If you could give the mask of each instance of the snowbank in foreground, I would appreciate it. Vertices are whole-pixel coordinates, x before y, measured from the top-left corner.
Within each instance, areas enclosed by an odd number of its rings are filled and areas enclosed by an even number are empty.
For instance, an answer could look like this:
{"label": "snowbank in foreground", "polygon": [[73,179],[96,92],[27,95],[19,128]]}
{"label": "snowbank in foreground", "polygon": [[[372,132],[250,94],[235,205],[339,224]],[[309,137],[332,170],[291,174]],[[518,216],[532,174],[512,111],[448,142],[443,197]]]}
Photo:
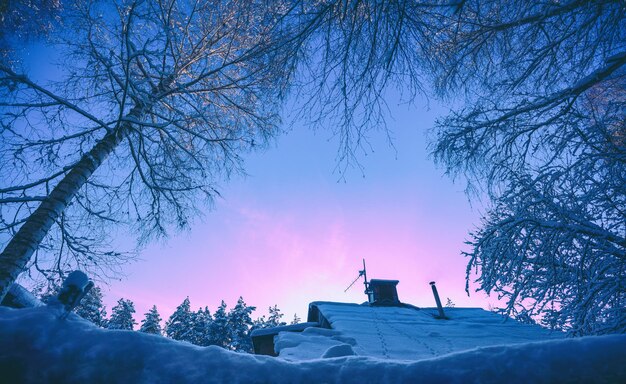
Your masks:
{"label": "snowbank in foreground", "polygon": [[626,382],[626,335],[581,338],[482,348],[409,363],[356,356],[314,360],[297,363],[270,357],[234,353],[215,347],[202,348],[156,336],[127,331],[102,330],[73,315],[64,320],[58,318],[59,312],[49,307],[44,307],[18,310],[0,307],[0,382],[25,383],[61,382],[66,383],[104,382],[109,383],[186,383],[209,382],[242,383],[297,383],[301,382],[324,383],[418,383],[422,382],[477,383],[531,382],[538,383],[569,382],[598,382],[611,383]]}

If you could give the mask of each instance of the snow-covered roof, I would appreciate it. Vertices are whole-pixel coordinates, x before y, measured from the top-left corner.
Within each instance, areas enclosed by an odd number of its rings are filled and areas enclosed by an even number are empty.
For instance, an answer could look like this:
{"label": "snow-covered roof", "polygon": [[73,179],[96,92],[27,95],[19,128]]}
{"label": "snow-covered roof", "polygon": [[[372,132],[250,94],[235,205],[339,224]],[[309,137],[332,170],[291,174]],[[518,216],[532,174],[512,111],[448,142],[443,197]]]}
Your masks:
{"label": "snow-covered roof", "polygon": [[419,360],[484,346],[505,345],[564,337],[561,332],[552,332],[537,325],[524,324],[480,308],[445,308],[447,320],[437,319],[437,308],[418,308],[410,305],[390,306],[385,307],[344,303],[326,302],[312,302],[309,307],[309,322],[318,317],[319,324],[331,329],[309,328],[300,333],[279,332],[274,340],[275,348],[280,357],[292,360],[303,360],[323,357],[357,355],[396,360]]}

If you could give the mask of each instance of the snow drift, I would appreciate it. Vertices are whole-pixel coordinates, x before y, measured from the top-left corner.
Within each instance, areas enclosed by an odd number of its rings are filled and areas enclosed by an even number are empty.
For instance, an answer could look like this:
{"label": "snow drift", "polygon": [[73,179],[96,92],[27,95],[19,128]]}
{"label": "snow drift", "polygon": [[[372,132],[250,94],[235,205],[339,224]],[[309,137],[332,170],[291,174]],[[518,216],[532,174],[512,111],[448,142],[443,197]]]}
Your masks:
{"label": "snow drift", "polygon": [[130,331],[103,330],[74,315],[64,319],[59,318],[60,310],[49,307],[14,309],[0,307],[0,381],[9,383],[37,383],[54,382],[73,383],[96,382],[119,383],[195,383],[199,382],[256,383],[402,383],[441,382],[454,383],[552,382],[608,383],[626,382],[626,335],[577,338],[481,348],[413,362],[356,356],[319,359],[302,362],[290,362],[283,359],[231,352],[215,347],[203,348],[153,335]]}

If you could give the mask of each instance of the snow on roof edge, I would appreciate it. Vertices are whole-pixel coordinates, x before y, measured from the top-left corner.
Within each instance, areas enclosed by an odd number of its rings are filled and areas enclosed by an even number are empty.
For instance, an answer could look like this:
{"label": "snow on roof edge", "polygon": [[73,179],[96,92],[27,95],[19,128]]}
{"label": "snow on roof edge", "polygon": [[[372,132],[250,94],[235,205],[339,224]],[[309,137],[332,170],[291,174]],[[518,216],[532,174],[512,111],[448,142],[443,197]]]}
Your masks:
{"label": "snow on roof edge", "polygon": [[251,337],[256,337],[275,334],[279,332],[298,332],[302,331],[307,328],[319,326],[317,322],[303,322],[305,323],[300,323],[288,325],[265,328],[256,329],[251,332]]}

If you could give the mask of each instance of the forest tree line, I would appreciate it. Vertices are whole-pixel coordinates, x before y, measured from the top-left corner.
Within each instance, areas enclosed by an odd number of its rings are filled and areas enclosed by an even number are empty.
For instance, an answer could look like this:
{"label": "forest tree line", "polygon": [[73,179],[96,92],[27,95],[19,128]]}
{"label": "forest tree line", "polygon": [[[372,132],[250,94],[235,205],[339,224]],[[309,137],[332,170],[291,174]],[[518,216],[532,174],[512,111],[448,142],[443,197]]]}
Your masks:
{"label": "forest tree line", "polygon": [[[120,298],[112,309],[109,317],[103,300],[101,289],[97,286],[89,290],[78,306],[74,307],[73,312],[97,326],[105,329],[137,331],[166,337],[179,341],[185,341],[195,345],[204,347],[213,345],[234,351],[252,353],[253,349],[250,335],[253,330],[257,329],[288,325],[281,319],[285,316],[276,305],[268,307],[268,317],[264,315],[253,320],[252,315],[257,307],[247,305],[241,296],[235,306],[229,309],[224,301],[211,313],[208,307],[200,307],[197,311],[192,310],[190,301],[187,296],[174,312],[165,322],[155,305],[145,313],[138,324],[135,318],[136,309],[133,302],[128,299]],[[53,289],[42,292],[34,292],[43,302],[47,302],[56,295],[57,290]],[[300,323],[300,318],[295,314],[290,324]]]}

